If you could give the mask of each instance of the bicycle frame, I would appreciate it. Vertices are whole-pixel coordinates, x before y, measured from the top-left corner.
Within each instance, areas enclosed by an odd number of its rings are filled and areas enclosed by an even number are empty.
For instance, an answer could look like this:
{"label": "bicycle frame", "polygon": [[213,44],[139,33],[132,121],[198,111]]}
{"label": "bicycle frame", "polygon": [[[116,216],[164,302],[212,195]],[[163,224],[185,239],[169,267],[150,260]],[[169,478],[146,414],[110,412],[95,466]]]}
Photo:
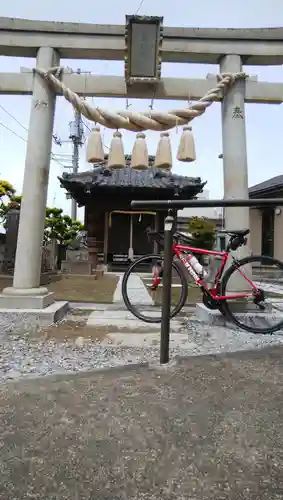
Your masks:
{"label": "bicycle frame", "polygon": [[[229,251],[218,251],[208,250],[202,249],[180,244],[173,243],[173,255],[176,255],[178,258],[184,265],[194,280],[196,285],[206,290],[206,291],[213,299],[218,301],[229,300],[244,298],[250,296],[250,293],[239,293],[228,295],[218,295],[218,291],[220,282],[223,274],[224,269],[229,257]],[[198,254],[216,256],[221,256],[221,265],[214,279],[214,287],[210,289],[207,286],[197,274],[194,270],[189,261],[189,258],[186,258],[182,253],[182,251],[190,252],[192,254]],[[258,289],[256,286],[240,269],[238,270],[241,275],[249,284],[256,293]]]}

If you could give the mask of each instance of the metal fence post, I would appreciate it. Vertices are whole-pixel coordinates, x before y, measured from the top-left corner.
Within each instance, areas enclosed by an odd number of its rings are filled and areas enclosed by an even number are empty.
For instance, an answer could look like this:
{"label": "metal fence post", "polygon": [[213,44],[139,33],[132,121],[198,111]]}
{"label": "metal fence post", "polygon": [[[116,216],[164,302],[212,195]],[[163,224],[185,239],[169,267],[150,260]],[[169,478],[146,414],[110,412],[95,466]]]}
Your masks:
{"label": "metal fence post", "polygon": [[172,261],[173,255],[172,251],[174,218],[171,214],[170,210],[164,222],[164,258],[163,281],[162,304],[161,338],[160,339],[160,364],[168,363],[169,359],[169,350],[170,328],[171,297],[172,268]]}
{"label": "metal fence post", "polygon": [[274,207],[283,206],[283,198],[256,198],[252,199],[224,199],[220,200],[202,199],[184,200],[180,199],[166,200],[131,200],[131,207],[147,209],[149,208],[153,210],[175,209],[202,207],[267,207]]}

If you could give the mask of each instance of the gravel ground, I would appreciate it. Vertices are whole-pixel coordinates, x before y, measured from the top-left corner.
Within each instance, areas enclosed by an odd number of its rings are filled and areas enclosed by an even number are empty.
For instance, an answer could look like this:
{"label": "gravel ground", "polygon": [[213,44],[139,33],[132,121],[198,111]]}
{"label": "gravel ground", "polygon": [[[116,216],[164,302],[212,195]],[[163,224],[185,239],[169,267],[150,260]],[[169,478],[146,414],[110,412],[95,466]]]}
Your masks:
{"label": "gravel ground", "polygon": [[83,374],[69,374],[3,383],[0,387],[0,423],[1,449],[0,500],[275,500],[282,500],[283,484],[283,419],[283,346],[228,355],[191,357],[185,360],[179,365],[165,369],[131,368],[88,372]]}
{"label": "gravel ground", "polygon": [[[0,362],[0,381],[15,380],[25,377],[32,377],[62,373],[76,372],[139,363],[159,364],[159,347],[130,347],[102,346],[91,340],[79,338],[61,342],[31,337],[27,333],[23,336],[8,334],[0,338],[1,357]],[[254,335],[238,330],[221,327],[206,326],[194,320],[191,324],[188,334],[189,346],[170,349],[171,364],[175,361],[178,356],[189,356],[240,351],[260,348],[283,343],[283,332],[272,335]]]}

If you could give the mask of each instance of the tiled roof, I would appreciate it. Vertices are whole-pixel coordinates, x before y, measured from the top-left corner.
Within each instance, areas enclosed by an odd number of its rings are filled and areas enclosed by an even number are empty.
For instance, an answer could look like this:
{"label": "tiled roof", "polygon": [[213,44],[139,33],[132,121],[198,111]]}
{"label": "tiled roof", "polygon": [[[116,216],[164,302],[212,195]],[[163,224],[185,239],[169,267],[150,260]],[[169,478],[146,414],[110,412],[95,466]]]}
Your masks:
{"label": "tiled roof", "polygon": [[64,173],[60,180],[62,186],[67,190],[71,189],[71,185],[82,185],[90,187],[124,187],[160,189],[189,188],[195,187],[199,193],[204,184],[200,177],[187,177],[164,172],[161,169],[152,167],[146,170],[136,170],[128,167],[120,169],[108,169],[95,166],[94,169],[76,174]]}
{"label": "tiled roof", "polygon": [[274,177],[265,181],[255,185],[249,188],[249,194],[252,195],[265,191],[273,190],[283,188],[283,175],[279,175],[279,176]]}

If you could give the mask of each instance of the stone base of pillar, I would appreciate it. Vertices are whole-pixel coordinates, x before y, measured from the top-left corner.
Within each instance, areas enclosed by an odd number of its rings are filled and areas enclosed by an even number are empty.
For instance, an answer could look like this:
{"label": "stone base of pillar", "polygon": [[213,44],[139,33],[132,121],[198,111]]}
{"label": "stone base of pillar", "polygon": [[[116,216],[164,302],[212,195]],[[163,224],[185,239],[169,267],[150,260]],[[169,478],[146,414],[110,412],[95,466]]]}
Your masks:
{"label": "stone base of pillar", "polygon": [[11,287],[6,287],[0,295],[0,308],[17,309],[44,309],[49,306],[55,302],[55,294],[50,292],[49,292],[47,288],[43,287],[28,289],[18,289]]}
{"label": "stone base of pillar", "polygon": [[[219,310],[212,310],[208,308],[202,303],[197,303],[195,311],[195,319],[205,324],[213,326],[225,326],[228,328],[239,328],[227,318],[222,315]],[[263,312],[260,312],[256,305],[249,304],[248,308],[242,303],[242,310],[239,304],[235,304],[235,308],[238,315],[243,317],[243,322],[261,318],[264,320],[266,318],[267,320],[270,314],[274,319],[274,314],[271,313],[272,304],[268,304],[269,307]],[[282,317],[282,315],[279,316]],[[189,327],[189,321],[188,324]]]}
{"label": "stone base of pillar", "polygon": [[43,287],[28,289],[17,289],[13,287],[6,287],[0,295],[0,330],[4,332],[22,334],[26,332],[31,333],[41,327],[46,327],[61,320],[65,316],[69,309],[69,301],[55,301],[55,294],[49,292],[47,288]]}

